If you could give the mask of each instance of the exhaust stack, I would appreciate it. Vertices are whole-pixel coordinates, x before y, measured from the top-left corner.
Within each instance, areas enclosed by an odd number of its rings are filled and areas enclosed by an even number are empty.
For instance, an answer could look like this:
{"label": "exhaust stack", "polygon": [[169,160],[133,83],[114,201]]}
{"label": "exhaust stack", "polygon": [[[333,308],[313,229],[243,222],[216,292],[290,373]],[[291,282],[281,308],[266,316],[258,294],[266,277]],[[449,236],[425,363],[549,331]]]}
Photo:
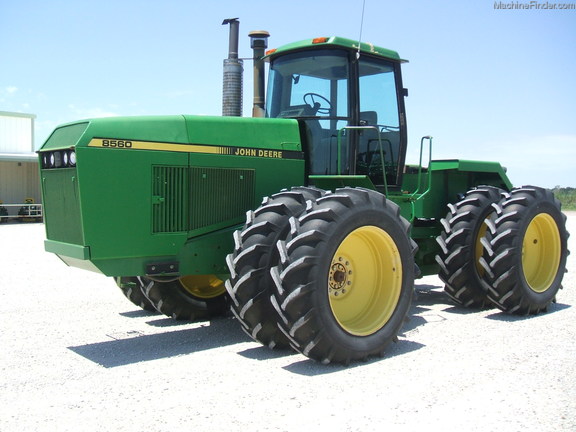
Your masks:
{"label": "exhaust stack", "polygon": [[264,62],[262,59],[265,54],[265,51],[268,45],[269,32],[261,30],[259,31],[253,31],[249,33],[251,44],[253,51],[254,71],[253,106],[252,117],[265,117],[265,93],[264,89],[265,81],[265,71]]}
{"label": "exhaust stack", "polygon": [[237,17],[223,20],[222,25],[230,24],[229,43],[229,49],[228,58],[224,60],[223,65],[224,72],[223,75],[223,95],[222,116],[242,116],[242,110],[243,62],[238,56],[239,22]]}

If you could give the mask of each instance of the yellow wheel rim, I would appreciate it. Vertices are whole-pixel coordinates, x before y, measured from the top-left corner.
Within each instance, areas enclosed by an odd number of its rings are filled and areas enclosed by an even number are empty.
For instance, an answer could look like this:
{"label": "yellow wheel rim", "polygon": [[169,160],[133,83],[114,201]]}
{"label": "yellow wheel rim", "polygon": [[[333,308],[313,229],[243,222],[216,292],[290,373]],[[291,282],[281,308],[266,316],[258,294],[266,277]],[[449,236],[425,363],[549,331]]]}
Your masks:
{"label": "yellow wheel rim", "polygon": [[523,240],[522,251],[522,265],[525,278],[528,284],[532,290],[538,293],[545,292],[552,284],[556,276],[559,269],[561,254],[561,243],[560,234],[556,223],[550,215],[545,213],[540,213],[534,217],[528,226]]}
{"label": "yellow wheel rim", "polygon": [[190,275],[179,278],[179,280],[182,286],[186,291],[195,296],[200,298],[207,299],[214,298],[224,294],[225,290],[224,282],[215,275]]}
{"label": "yellow wheel rim", "polygon": [[396,309],[400,296],[402,284],[402,264],[400,254],[391,236],[383,230],[374,226],[365,226],[352,231],[342,242],[333,257],[330,267],[328,278],[328,288],[329,302],[333,315],[340,326],[349,333],[358,336],[367,336],[376,332],[386,324]]}
{"label": "yellow wheel rim", "polygon": [[[487,225],[484,221],[479,229],[476,239],[475,244],[475,251],[474,260],[476,271],[478,275],[483,276],[485,271],[483,267],[480,264],[480,259],[483,254],[483,246],[481,240],[486,233],[487,229]],[[487,218],[485,219],[490,219],[490,216]]]}

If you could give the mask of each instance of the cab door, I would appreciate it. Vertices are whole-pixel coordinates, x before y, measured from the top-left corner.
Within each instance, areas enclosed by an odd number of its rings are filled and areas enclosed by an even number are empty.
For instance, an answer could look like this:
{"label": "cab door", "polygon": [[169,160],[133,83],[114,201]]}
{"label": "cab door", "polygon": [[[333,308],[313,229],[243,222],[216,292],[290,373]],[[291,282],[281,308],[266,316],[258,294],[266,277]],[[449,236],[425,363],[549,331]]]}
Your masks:
{"label": "cab door", "polygon": [[404,163],[406,134],[403,111],[402,90],[399,63],[363,56],[358,60],[358,126],[362,127],[358,132],[358,138],[356,150],[355,171],[356,175],[367,175],[376,187],[387,185],[392,186],[400,184],[401,167]]}

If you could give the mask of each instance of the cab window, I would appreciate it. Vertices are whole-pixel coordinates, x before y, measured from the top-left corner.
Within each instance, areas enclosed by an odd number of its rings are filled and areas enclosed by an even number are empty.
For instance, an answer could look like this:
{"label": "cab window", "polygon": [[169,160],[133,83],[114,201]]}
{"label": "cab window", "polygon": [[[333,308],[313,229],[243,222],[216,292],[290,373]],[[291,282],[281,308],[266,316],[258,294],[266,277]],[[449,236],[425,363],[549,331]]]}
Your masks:
{"label": "cab window", "polygon": [[362,131],[359,138],[356,162],[356,173],[368,175],[376,186],[384,184],[384,174],[388,184],[395,184],[397,178],[400,153],[400,128],[397,90],[394,64],[382,60],[362,57],[359,62],[359,125],[371,127]]}
{"label": "cab window", "polygon": [[298,118],[304,125],[308,162],[310,174],[337,174],[347,169],[345,165],[349,154],[349,147],[346,134],[343,129],[349,122],[348,86],[349,74],[347,52],[338,50],[318,50],[285,55],[274,60],[270,67],[266,115],[275,118]]}

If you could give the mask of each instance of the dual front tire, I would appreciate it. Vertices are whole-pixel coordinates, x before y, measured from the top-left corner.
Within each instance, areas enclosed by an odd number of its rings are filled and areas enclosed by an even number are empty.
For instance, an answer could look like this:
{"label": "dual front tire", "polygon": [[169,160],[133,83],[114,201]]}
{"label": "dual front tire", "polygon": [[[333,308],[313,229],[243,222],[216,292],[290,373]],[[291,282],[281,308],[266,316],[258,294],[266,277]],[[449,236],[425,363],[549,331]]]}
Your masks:
{"label": "dual front tire", "polygon": [[273,285],[270,270],[279,260],[279,253],[276,246],[278,241],[286,237],[290,229],[290,219],[301,214],[305,209],[308,201],[313,201],[321,197],[325,192],[314,188],[299,187],[264,198],[260,207],[247,213],[247,218],[243,229],[234,233],[235,248],[232,254],[228,255],[227,262],[230,272],[230,278],[225,284],[231,300],[231,310],[245,332],[253,339],[271,348],[287,348],[290,342],[277,324],[276,314],[270,300]]}
{"label": "dual front tire", "polygon": [[[345,188],[330,192],[309,192],[299,188],[289,192],[299,194],[304,205],[293,207],[293,215],[280,218],[282,227],[274,229],[274,241],[266,242],[265,260],[252,260],[264,264],[262,274],[270,274],[259,279],[259,285],[246,283],[252,274],[252,267],[239,265],[252,246],[243,247],[242,239],[250,239],[255,224],[249,219],[245,228],[237,235],[237,250],[227,259],[232,277],[227,289],[234,302],[232,308],[248,334],[256,340],[270,346],[268,337],[272,329],[280,329],[282,343],[321,363],[346,363],[382,354],[389,343],[395,339],[409,308],[413,289],[415,244],[408,237],[409,223],[402,218],[398,207],[381,194],[370,190]],[[241,312],[251,308],[257,302],[250,297],[258,298],[262,312],[258,323],[246,319]],[[238,291],[252,289],[253,295],[244,295],[239,300]],[[261,333],[263,327],[269,328],[270,332]],[[267,213],[259,209],[258,214]]]}
{"label": "dual front tire", "polygon": [[144,310],[152,312],[156,311],[177,320],[196,320],[207,319],[227,313],[229,307],[223,280],[215,275],[191,275],[169,280],[152,279],[147,277],[121,277],[115,278],[117,284],[127,299]]}

